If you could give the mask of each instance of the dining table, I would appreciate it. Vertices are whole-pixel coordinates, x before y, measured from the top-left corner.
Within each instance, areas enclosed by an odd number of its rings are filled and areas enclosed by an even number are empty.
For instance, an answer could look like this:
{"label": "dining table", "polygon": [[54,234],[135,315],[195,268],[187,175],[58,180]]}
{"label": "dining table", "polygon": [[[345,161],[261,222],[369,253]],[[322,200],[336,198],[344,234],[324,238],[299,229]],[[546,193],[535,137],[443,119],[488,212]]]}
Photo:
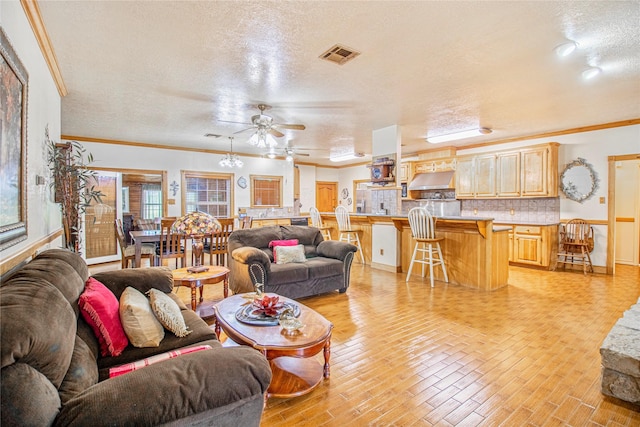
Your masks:
{"label": "dining table", "polygon": [[161,235],[161,230],[138,230],[136,231],[130,231],[129,233],[134,243],[135,249],[135,267],[141,266],[141,261],[142,243],[159,243]]}

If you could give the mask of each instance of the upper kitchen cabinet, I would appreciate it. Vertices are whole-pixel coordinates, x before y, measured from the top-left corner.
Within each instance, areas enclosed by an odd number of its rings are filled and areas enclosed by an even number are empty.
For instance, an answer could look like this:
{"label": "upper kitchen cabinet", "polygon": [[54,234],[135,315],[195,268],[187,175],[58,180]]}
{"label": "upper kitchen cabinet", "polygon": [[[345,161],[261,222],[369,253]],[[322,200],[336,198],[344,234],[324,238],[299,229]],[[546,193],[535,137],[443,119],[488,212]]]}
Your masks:
{"label": "upper kitchen cabinet", "polygon": [[496,154],[484,154],[475,156],[458,158],[456,168],[456,198],[491,198],[496,196]]}
{"label": "upper kitchen cabinet", "polygon": [[409,179],[411,171],[411,163],[409,162],[404,162],[400,164],[398,178],[399,178],[399,182],[407,182]]}
{"label": "upper kitchen cabinet", "polygon": [[544,146],[538,146],[528,149],[521,150],[521,183],[522,197],[556,197],[558,194],[557,175],[558,165],[558,148],[559,144],[554,143]]}
{"label": "upper kitchen cabinet", "polygon": [[557,181],[557,171],[558,143],[550,143],[521,149],[482,154],[459,159],[456,175],[456,198],[475,198],[554,197],[558,196]]}

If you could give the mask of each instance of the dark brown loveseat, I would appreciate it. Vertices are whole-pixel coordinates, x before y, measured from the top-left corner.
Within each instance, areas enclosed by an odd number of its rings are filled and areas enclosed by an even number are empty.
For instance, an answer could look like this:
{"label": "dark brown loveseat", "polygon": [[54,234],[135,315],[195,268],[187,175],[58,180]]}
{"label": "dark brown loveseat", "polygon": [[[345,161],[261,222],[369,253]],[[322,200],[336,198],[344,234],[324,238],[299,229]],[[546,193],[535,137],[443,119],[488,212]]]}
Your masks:
{"label": "dark brown loveseat", "polygon": [[[263,291],[277,294],[294,299],[316,295],[338,290],[341,293],[346,292],[350,282],[350,271],[356,247],[346,242],[332,241],[324,241],[319,229],[305,226],[275,226],[236,230],[229,235],[228,246],[230,277],[230,289],[235,293],[253,292],[256,282],[264,285]],[[273,250],[268,246],[271,241],[297,239],[299,244],[304,246],[305,262],[281,264],[274,263]]]}
{"label": "dark brown loveseat", "polygon": [[[259,426],[266,391],[272,377],[267,360],[258,352],[246,347],[223,348],[208,325],[171,293],[173,284],[170,270],[163,268],[131,269],[100,273],[93,276],[119,297],[127,286],[132,286],[144,293],[153,287],[169,294],[177,302],[191,334],[180,339],[167,330],[159,347],[137,348],[129,345],[119,357],[101,357],[97,338],[79,313],[78,300],[88,276],[87,264],[76,254],[62,249],[54,249],[42,253],[4,280],[0,288],[1,348],[1,426],[21,425],[134,426],[168,425]],[[212,349],[179,356],[109,379],[108,368],[172,350],[207,343]]]}

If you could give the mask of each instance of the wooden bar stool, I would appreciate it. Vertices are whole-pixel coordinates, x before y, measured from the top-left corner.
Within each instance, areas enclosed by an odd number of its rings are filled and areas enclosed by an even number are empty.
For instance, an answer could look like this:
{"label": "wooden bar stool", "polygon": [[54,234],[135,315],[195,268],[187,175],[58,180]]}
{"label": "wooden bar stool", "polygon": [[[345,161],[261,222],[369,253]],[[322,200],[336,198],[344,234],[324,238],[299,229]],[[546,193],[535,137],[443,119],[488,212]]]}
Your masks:
{"label": "wooden bar stool", "polygon": [[[416,242],[406,279],[408,281],[412,271],[413,266],[415,262],[422,264],[422,278],[425,274],[425,265],[429,265],[431,287],[434,287],[434,276],[433,272],[434,266],[440,265],[442,269],[445,281],[448,283],[448,277],[445,264],[443,258],[440,243],[445,238],[437,238],[435,234],[435,230],[433,218],[426,209],[419,207],[411,209],[408,214],[408,219],[410,224],[412,235]],[[420,252],[421,257],[417,257]]]}
{"label": "wooden bar stool", "polygon": [[335,213],[338,225],[339,232],[340,234],[339,241],[344,241],[350,243],[354,242],[358,249],[361,258],[362,264],[365,264],[363,253],[358,234],[357,230],[351,228],[350,220],[350,216],[348,210],[343,206],[339,206],[335,209]]}
{"label": "wooden bar stool", "polygon": [[311,226],[319,229],[325,241],[326,240],[332,240],[330,230],[331,230],[331,226],[324,226],[319,212],[316,207],[311,207],[309,213],[310,211],[311,222]]}

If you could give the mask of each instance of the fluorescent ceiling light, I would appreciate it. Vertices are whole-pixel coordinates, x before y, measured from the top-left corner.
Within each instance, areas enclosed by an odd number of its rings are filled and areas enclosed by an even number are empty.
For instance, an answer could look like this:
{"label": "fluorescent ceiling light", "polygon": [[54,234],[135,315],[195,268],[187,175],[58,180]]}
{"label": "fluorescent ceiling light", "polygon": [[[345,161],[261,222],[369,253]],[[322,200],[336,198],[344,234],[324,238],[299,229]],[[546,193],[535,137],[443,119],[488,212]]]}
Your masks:
{"label": "fluorescent ceiling light", "polygon": [[592,79],[598,75],[602,72],[602,69],[598,67],[592,67],[582,72],[582,77],[586,80]]}
{"label": "fluorescent ceiling light", "polygon": [[364,157],[364,153],[345,153],[347,154],[342,154],[330,155],[330,161],[335,162],[340,162],[354,159]]}
{"label": "fluorescent ceiling light", "polygon": [[479,129],[468,130],[444,135],[436,136],[429,136],[426,138],[429,143],[439,143],[456,140],[489,134],[493,131],[487,128],[477,128]]}
{"label": "fluorescent ceiling light", "polygon": [[555,49],[556,54],[560,57],[564,57],[568,56],[575,51],[577,47],[577,43],[573,41],[569,41],[569,42],[559,45]]}

